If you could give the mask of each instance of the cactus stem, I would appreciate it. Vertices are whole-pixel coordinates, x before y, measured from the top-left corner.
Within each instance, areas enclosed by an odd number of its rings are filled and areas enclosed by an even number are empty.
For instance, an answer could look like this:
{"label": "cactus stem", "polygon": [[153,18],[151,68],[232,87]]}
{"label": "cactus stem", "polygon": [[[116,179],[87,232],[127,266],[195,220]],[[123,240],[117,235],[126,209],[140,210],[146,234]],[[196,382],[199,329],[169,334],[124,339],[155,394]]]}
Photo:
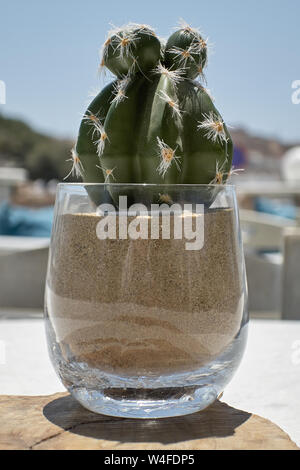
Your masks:
{"label": "cactus stem", "polygon": [[83,117],[83,121],[85,120],[93,127],[92,140],[94,137],[95,133],[100,137],[94,142],[97,147],[97,153],[99,157],[101,156],[104,150],[106,141],[107,139],[109,140],[104,128],[98,116],[94,114],[89,111],[87,111],[87,112]]}
{"label": "cactus stem", "polygon": [[203,87],[204,90],[211,100],[213,102],[215,102],[215,97],[212,95],[211,90],[205,87]]}
{"label": "cactus stem", "polygon": [[104,43],[100,51],[100,62],[98,70],[98,73],[101,74],[106,71],[105,63],[106,57],[107,59],[108,47],[111,43],[111,37],[108,37]]}
{"label": "cactus stem", "polygon": [[195,53],[200,53],[204,51],[205,49],[208,53],[209,52],[211,51],[213,47],[213,43],[211,43],[208,37],[206,39],[200,38],[202,39],[195,39],[192,44],[192,52]]}
{"label": "cactus stem", "polygon": [[193,44],[192,44],[185,49],[176,46],[171,48],[168,53],[174,54],[175,58],[176,58],[180,61],[179,62],[183,68],[186,68],[187,62],[190,58],[191,59],[195,62],[195,60],[192,56],[191,54],[196,52],[193,49]]}
{"label": "cactus stem", "polygon": [[224,178],[228,179],[233,175],[239,174],[239,173],[244,171],[244,169],[236,169],[233,167],[231,168],[229,172],[224,172],[224,167],[227,163],[227,158],[223,163],[221,167],[219,169],[219,164],[220,163],[216,162],[216,174],[215,178],[208,184],[223,184],[223,182]]}
{"label": "cactus stem", "polygon": [[[114,182],[114,172],[118,181],[133,182],[156,182],[192,184],[224,183],[235,170],[230,173],[233,154],[233,143],[226,125],[204,87],[206,83],[205,75],[208,49],[208,38],[181,19],[181,28],[174,32],[165,43],[158,37],[148,25],[132,23],[118,28],[114,27],[105,38],[98,64],[101,72],[107,71],[115,76],[111,82],[105,85],[88,106],[82,119],[75,148],[78,154],[72,150],[72,168],[67,177],[71,174],[82,177],[84,182]],[[168,202],[168,194],[161,194],[161,201]],[[117,192],[113,187],[111,193],[112,200]]]}
{"label": "cactus stem", "polygon": [[120,88],[116,90],[115,96],[111,102],[111,103],[115,103],[118,104],[125,99],[128,98],[125,94],[124,90],[121,88]]}
{"label": "cactus stem", "polygon": [[110,177],[112,177],[114,181],[116,180],[113,173],[116,168],[115,166],[113,169],[108,169],[103,166],[105,165],[96,165],[96,167],[102,170],[105,174],[105,183],[108,182]]}
{"label": "cactus stem", "polygon": [[177,116],[180,120],[181,118],[181,111],[180,111],[178,102],[173,99],[164,91],[160,91],[160,92],[156,94],[172,108],[173,117]]}
{"label": "cactus stem", "polygon": [[123,32],[121,37],[120,33],[116,33],[115,35],[119,42],[116,48],[117,51],[119,48],[119,54],[120,58],[129,57],[134,58],[133,52],[132,51],[132,47],[136,47],[136,42],[140,39],[135,32],[131,31],[127,31]]}
{"label": "cactus stem", "polygon": [[101,134],[103,127],[100,120],[98,116],[94,114],[89,111],[87,111],[86,115],[85,113],[82,119],[83,121],[87,121],[87,123],[93,127],[92,138],[94,138],[95,133],[98,134],[100,133]]}
{"label": "cactus stem", "polygon": [[216,173],[214,178],[209,184],[213,185],[218,184],[223,184],[223,179],[226,175],[225,171],[224,173],[224,168],[227,163],[227,158],[220,167],[218,160],[216,163]]}
{"label": "cactus stem", "polygon": [[207,48],[208,44],[208,37],[205,41],[202,37],[201,39],[197,39],[196,41],[192,43],[193,49],[193,51],[198,52],[200,52]]}
{"label": "cactus stem", "polygon": [[206,86],[207,84],[207,80],[205,75],[203,71],[203,66],[200,64],[198,67],[198,81],[202,81]]}
{"label": "cactus stem", "polygon": [[109,140],[107,134],[102,125],[102,130],[101,130],[99,139],[95,142],[95,143],[97,147],[97,153],[99,157],[101,157],[105,148],[106,140]]}
{"label": "cactus stem", "polygon": [[212,102],[213,101],[214,103],[215,99],[212,95],[211,92],[211,90],[205,87],[200,83],[197,81],[192,81],[193,85],[202,90],[208,95]]}
{"label": "cactus stem", "polygon": [[71,150],[71,158],[66,161],[72,161],[72,167],[69,173],[65,176],[64,180],[68,178],[71,175],[75,176],[78,178],[82,177],[84,173],[84,168],[74,147]]}
{"label": "cactus stem", "polygon": [[110,38],[114,35],[120,33],[121,30],[125,28],[119,27],[118,27],[112,23],[110,23],[108,24],[112,27],[111,28],[108,32],[107,34],[108,38]]}
{"label": "cactus stem", "polygon": [[136,66],[139,71],[144,77],[147,81],[151,82],[151,79],[147,77],[147,76],[142,70],[140,67],[136,58],[132,57],[133,61],[133,63],[128,72],[127,76],[129,77],[135,73],[136,69]]}
{"label": "cactus stem", "polygon": [[111,37],[108,37],[104,43],[104,48],[106,48],[111,42]]}
{"label": "cactus stem", "polygon": [[[181,29],[181,34],[184,35],[192,35],[195,37],[197,37],[202,34],[199,28],[193,27],[190,26],[184,19],[180,18],[180,19],[178,22],[178,24]],[[174,29],[176,30],[178,29],[177,25]]]}
{"label": "cactus stem", "polygon": [[183,73],[184,75],[184,69],[172,70],[170,70],[165,67],[160,63],[159,64],[153,71],[153,73],[167,76],[175,87],[179,82],[184,80]]}
{"label": "cactus stem", "polygon": [[159,36],[158,38],[160,41],[163,47],[161,49],[161,55],[163,59],[164,56],[164,47],[166,46],[168,39],[169,38],[165,37]]}
{"label": "cactus stem", "polygon": [[108,51],[108,47],[111,43],[112,42],[111,37],[108,37],[104,43],[102,47],[101,53],[102,61],[103,63],[105,59],[106,59]]}
{"label": "cactus stem", "polygon": [[201,122],[198,121],[199,123],[197,127],[198,130],[203,129],[208,131],[204,136],[215,143],[218,139],[221,144],[223,142],[227,143],[228,139],[227,139],[224,126],[224,122],[221,117],[215,114],[212,111],[208,114],[202,113],[205,119]]}
{"label": "cactus stem", "polygon": [[153,35],[151,36],[158,37],[151,26],[144,24],[130,23],[127,25],[127,29],[132,30],[137,30],[138,32],[139,33],[147,35]]}
{"label": "cactus stem", "polygon": [[92,87],[88,93],[88,97],[92,97],[93,98],[97,96],[100,93],[101,89],[100,91],[99,87],[93,87],[93,89]]}
{"label": "cactus stem", "polygon": [[130,80],[129,76],[127,76],[117,82],[114,86],[114,93],[115,97],[112,99],[111,103],[116,103],[116,105],[118,104],[125,99],[128,98],[125,93]]}
{"label": "cactus stem", "polygon": [[180,157],[175,155],[175,154],[177,147],[173,149],[166,144],[163,140],[158,137],[157,136],[157,140],[159,149],[159,154],[160,162],[157,168],[158,173],[163,177],[164,177],[167,171],[171,165],[173,161],[174,161],[178,170],[180,171],[180,166],[178,162],[180,159]]}

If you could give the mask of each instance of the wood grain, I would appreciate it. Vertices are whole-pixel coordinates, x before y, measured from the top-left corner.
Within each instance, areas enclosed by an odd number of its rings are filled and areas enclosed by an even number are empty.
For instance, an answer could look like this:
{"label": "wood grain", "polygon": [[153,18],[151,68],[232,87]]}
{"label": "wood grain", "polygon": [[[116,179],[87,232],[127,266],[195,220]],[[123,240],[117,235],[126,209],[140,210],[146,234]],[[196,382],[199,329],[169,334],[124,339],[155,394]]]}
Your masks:
{"label": "wood grain", "polygon": [[86,410],[67,393],[61,393],[49,396],[0,396],[0,449],[37,449],[62,450],[88,449],[95,450],[148,449],[152,450],[161,449],[185,450],[208,449],[234,449],[297,450],[298,448],[278,426],[263,418],[231,407],[224,403],[217,401],[207,409],[201,412],[186,416],[156,420],[135,420],[94,414]]}

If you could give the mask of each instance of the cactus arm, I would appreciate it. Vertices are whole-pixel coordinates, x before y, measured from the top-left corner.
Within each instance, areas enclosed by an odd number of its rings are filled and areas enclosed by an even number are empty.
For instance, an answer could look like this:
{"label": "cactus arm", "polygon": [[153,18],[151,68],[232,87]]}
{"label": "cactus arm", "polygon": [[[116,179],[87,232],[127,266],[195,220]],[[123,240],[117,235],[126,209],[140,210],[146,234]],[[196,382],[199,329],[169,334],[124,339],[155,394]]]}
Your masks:
{"label": "cactus arm", "polygon": [[147,28],[135,28],[137,29],[127,30],[125,29],[114,34],[107,40],[107,44],[104,49],[103,60],[104,65],[114,74],[118,77],[121,78],[133,70],[145,74],[155,67],[160,59],[161,51],[161,45],[159,40],[151,30]]}
{"label": "cactus arm", "polygon": [[[99,165],[99,159],[95,142],[99,136],[93,134],[94,129],[93,128],[92,123],[85,119],[81,121],[76,147],[76,151],[83,167],[83,172],[82,177],[85,182],[98,182],[100,183],[104,181],[104,177],[100,169],[99,171],[96,166]],[[92,115],[98,117],[101,123],[103,124],[106,116],[110,107],[111,101],[114,96],[115,81],[109,84],[96,96],[87,109],[85,116]]]}
{"label": "cactus arm", "polygon": [[[204,88],[198,86],[194,86],[190,81],[179,85],[179,97],[183,113],[183,123],[182,134],[184,159],[184,163],[182,169],[182,177],[181,181],[188,184],[197,183],[201,184],[218,183],[224,183],[230,171],[232,161],[233,147],[231,137],[225,124],[223,124],[226,141],[221,138],[208,137],[209,128],[199,128],[205,121],[208,115],[212,115],[222,120],[218,111]],[[214,180],[219,172],[220,180]]]}
{"label": "cactus arm", "polygon": [[195,31],[186,31],[182,29],[173,33],[168,40],[165,48],[164,61],[166,67],[174,70],[178,69],[182,69],[184,74],[187,78],[193,79],[202,74],[207,61],[207,44],[199,33]]}
{"label": "cactus arm", "polygon": [[143,122],[140,133],[138,152],[141,170],[141,178],[143,182],[161,183],[178,178],[178,169],[170,167],[164,178],[159,170],[159,166],[161,157],[158,139],[174,149],[178,146],[179,132],[179,123],[168,101],[168,97],[175,103],[177,99],[173,83],[167,76],[161,75],[154,79],[153,83],[148,88],[148,94],[145,109]]}
{"label": "cactus arm", "polygon": [[119,102],[111,105],[106,117],[104,127],[108,137],[108,142],[100,159],[105,169],[109,170],[115,167],[115,177],[117,182],[145,182],[160,183],[170,181],[179,180],[179,172],[175,164],[170,168],[164,178],[159,170],[160,156],[159,139],[175,150],[178,146],[179,132],[177,118],[165,97],[169,97],[174,103],[177,99],[174,87],[170,79],[166,76],[152,77],[152,82],[141,75],[137,74],[130,82],[126,90],[126,98]]}
{"label": "cactus arm", "polygon": [[136,158],[139,130],[141,125],[145,100],[144,95],[147,90],[148,84],[148,80],[140,74],[136,74],[130,81],[126,89],[126,98],[120,102],[112,104],[106,117],[104,127],[108,137],[108,142],[100,159],[106,169],[110,169],[115,168],[116,181],[119,183],[142,182],[140,178],[139,163]]}

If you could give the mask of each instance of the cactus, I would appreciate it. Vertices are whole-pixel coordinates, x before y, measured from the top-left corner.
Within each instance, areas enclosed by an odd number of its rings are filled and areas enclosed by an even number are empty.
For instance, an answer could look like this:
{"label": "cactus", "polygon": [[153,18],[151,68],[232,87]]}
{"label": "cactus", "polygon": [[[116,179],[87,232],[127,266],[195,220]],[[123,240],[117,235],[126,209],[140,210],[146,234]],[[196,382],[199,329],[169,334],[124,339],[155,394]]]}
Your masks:
{"label": "cactus", "polygon": [[101,67],[109,70],[118,78],[105,87],[94,99],[83,116],[76,146],[72,153],[73,166],[71,171],[82,178],[84,182],[196,184],[224,184],[231,171],[233,147],[229,132],[212,99],[202,84],[205,80],[204,71],[207,61],[207,42],[197,30],[185,24],[178,30],[172,34],[164,46],[150,26],[131,24],[125,27],[112,31],[105,42],[102,50]]}

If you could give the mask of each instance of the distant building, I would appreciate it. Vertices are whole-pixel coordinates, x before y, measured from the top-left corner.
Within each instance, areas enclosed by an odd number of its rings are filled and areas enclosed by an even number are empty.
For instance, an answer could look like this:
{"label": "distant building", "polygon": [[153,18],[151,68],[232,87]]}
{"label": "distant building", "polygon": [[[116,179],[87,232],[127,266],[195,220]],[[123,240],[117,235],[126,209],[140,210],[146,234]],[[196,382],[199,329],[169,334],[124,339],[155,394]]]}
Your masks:
{"label": "distant building", "polygon": [[27,170],[23,168],[4,167],[0,167],[0,204],[4,200],[8,200],[10,196],[11,190],[14,187],[18,184],[25,182],[27,179]]}
{"label": "distant building", "polygon": [[283,179],[289,182],[296,182],[300,183],[300,146],[296,146],[287,151],[284,155],[282,161],[282,173]]}
{"label": "distant building", "polygon": [[247,150],[243,146],[235,144],[234,146],[233,161],[233,167],[236,168],[243,168],[247,167]]}

